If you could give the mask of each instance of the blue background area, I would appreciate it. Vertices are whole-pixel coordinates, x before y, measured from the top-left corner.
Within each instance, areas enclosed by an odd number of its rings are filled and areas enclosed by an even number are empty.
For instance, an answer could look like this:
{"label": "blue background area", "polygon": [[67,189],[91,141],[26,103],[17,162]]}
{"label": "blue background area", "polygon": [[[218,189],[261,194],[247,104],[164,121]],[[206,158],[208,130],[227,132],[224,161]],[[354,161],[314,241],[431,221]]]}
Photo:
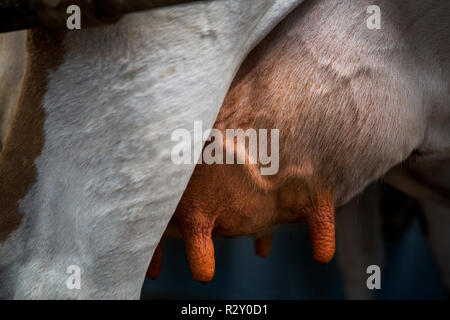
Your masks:
{"label": "blue background area", "polygon": [[[184,242],[180,239],[168,239],[163,242],[164,257],[161,275],[156,281],[146,279],[142,293],[142,299],[166,298],[171,299],[345,299],[345,294],[336,259],[326,266],[313,261],[311,249],[306,225],[297,224],[276,227],[272,250],[268,258],[263,259],[255,255],[253,249],[253,240],[247,237],[235,238],[215,238],[216,270],[214,279],[209,284],[201,284],[192,280],[184,249]],[[385,265],[382,270],[382,289],[376,291],[375,299],[445,299],[445,294],[438,278],[436,267],[421,233],[419,224],[416,219],[398,240],[385,244]]]}

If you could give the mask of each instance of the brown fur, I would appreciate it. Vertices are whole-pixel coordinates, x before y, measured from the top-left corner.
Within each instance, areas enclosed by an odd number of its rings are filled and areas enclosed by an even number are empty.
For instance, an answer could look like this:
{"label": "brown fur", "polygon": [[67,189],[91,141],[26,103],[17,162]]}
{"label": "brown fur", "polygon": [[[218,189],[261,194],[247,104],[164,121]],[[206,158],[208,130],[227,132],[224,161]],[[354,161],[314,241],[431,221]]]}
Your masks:
{"label": "brown fur", "polygon": [[[36,169],[34,163],[35,158],[39,156],[44,144],[44,129],[45,113],[42,103],[46,88],[48,72],[59,66],[63,58],[62,36],[54,34],[50,35],[40,30],[28,32],[27,47],[28,53],[24,81],[17,108],[13,117],[9,134],[6,139],[4,147],[0,155],[0,242],[4,241],[21,224],[21,215],[19,211],[19,203],[36,179]],[[55,47],[59,50],[49,50],[50,47]],[[47,52],[58,52],[56,56]]]}
{"label": "brown fur", "polygon": [[25,46],[26,42],[26,31],[9,34],[3,37],[0,34],[0,151],[1,149],[10,127],[10,123],[18,101],[23,82],[24,72],[25,66],[26,50]]}

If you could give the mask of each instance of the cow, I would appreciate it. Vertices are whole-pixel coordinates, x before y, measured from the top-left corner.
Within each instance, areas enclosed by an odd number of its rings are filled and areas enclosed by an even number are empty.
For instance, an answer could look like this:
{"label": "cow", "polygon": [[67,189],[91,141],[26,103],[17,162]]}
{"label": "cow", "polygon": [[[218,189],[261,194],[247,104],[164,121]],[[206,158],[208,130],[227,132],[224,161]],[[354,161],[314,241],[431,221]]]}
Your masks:
{"label": "cow", "polygon": [[[437,1],[377,1],[383,17],[381,30],[368,28],[366,9],[373,5],[372,1],[335,1],[320,0],[308,2],[297,8],[255,48],[241,67],[232,84],[213,127],[222,133],[219,144],[223,156],[229,151],[246,160],[244,165],[227,165],[224,160],[213,164],[198,164],[172,219],[185,240],[187,254],[194,280],[209,282],[214,275],[214,250],[211,235],[235,236],[263,234],[278,222],[308,221],[315,260],[326,263],[332,259],[335,249],[334,207],[343,205],[377,179],[383,178],[398,188],[439,208],[440,216],[450,207],[450,166],[450,81],[450,4]],[[250,164],[250,148],[225,136],[226,129],[278,129],[280,136],[280,169],[275,176],[265,176],[259,173],[263,163]],[[442,226],[431,239],[436,244],[436,254],[448,261],[448,251],[438,243],[446,227]],[[375,256],[380,256],[376,243],[380,241],[377,223],[378,216],[375,208],[372,217],[375,239]],[[161,254],[148,270],[151,277],[157,274]],[[368,200],[377,203],[377,190],[369,191]],[[435,216],[433,227],[437,228],[440,219]]]}
{"label": "cow", "polygon": [[[27,31],[25,68],[18,99],[0,158],[0,298],[74,298],[137,299],[153,252],[183,193],[195,164],[177,165],[171,161],[171,132],[179,127],[192,131],[193,120],[202,120],[205,126],[211,128],[233,77],[242,61],[251,49],[302,0],[229,0],[200,2],[130,14],[116,24],[76,31],[35,29]],[[194,141],[200,147],[203,141]]]}

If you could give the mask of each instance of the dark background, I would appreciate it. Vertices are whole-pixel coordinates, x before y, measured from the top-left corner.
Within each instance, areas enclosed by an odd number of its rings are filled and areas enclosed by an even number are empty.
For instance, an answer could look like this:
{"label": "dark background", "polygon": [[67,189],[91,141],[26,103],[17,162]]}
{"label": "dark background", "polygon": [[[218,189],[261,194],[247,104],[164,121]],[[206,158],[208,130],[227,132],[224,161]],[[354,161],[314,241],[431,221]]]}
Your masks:
{"label": "dark background", "polygon": [[[142,299],[154,299],[158,298],[169,299],[346,299],[345,293],[336,258],[328,265],[321,265],[313,260],[306,224],[281,225],[276,228],[272,250],[268,258],[264,259],[256,256],[253,251],[253,241],[250,237],[232,238],[218,238],[214,239],[216,256],[216,271],[214,279],[209,284],[201,284],[192,280],[184,249],[184,242],[180,239],[168,239],[163,242],[164,257],[161,275],[157,280],[146,279],[142,293]],[[435,264],[423,237],[418,219],[416,217],[393,239],[384,239],[385,262],[381,275],[381,289],[375,292],[374,299],[446,299],[444,290],[440,282]]]}

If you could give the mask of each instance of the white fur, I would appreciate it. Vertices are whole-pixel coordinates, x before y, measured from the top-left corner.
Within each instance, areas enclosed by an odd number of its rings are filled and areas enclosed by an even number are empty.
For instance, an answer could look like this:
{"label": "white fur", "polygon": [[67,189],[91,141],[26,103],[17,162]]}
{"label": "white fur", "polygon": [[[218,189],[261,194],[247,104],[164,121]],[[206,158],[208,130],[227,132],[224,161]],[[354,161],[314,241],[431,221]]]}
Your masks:
{"label": "white fur", "polygon": [[[191,4],[129,15],[116,25],[68,33],[65,40],[67,51],[62,65],[50,75],[44,105],[47,116],[45,123],[45,146],[35,162],[38,172],[37,181],[20,202],[20,209],[24,214],[22,225],[0,248],[0,295],[4,297],[25,298],[138,298],[150,258],[187,184],[194,165],[174,165],[170,159],[171,143],[170,134],[176,127],[191,130],[194,120],[200,120],[211,128],[236,69],[252,47],[301,0],[230,0]],[[78,265],[82,268],[81,290],[68,290],[65,283],[68,276],[65,272],[69,265]]]}

